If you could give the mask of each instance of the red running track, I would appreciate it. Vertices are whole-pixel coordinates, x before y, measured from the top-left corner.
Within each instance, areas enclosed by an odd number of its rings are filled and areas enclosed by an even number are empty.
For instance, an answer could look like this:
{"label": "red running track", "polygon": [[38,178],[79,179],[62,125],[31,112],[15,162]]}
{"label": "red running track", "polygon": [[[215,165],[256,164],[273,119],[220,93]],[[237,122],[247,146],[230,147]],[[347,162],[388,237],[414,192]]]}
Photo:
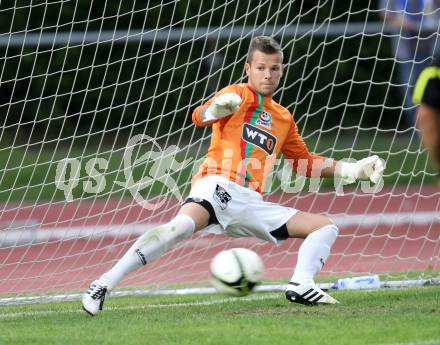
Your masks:
{"label": "red running track", "polygon": [[[0,248],[0,294],[14,295],[28,293],[62,292],[83,289],[94,279],[107,270],[130,246],[135,237],[93,237],[87,236],[80,239],[60,239],[41,244],[25,244],[14,246],[4,246]],[[379,224],[361,227],[353,225],[343,227],[322,274],[345,275],[354,274],[440,270],[440,223],[435,221],[422,224],[408,224],[387,225]],[[264,279],[282,279],[286,281],[290,278],[301,240],[288,240],[278,247],[253,238],[233,239],[224,236],[204,235],[196,234],[193,239],[183,242],[156,262],[128,276],[120,286],[147,286],[156,287],[179,283],[209,280],[208,266],[211,258],[222,249],[233,247],[246,247],[255,250],[263,257],[266,266]],[[161,210],[152,212],[132,203],[102,202],[61,203],[46,205],[19,205],[4,207],[0,220],[3,229],[0,233],[21,225],[23,231],[55,231],[59,228],[101,226],[113,224],[152,223],[165,222],[175,214],[178,203],[171,200]],[[430,212],[434,214],[439,212],[439,192],[435,189],[394,189],[392,194],[386,191],[374,196],[354,194],[340,196],[322,194],[272,196],[268,199],[306,211],[332,214],[363,215]]]}

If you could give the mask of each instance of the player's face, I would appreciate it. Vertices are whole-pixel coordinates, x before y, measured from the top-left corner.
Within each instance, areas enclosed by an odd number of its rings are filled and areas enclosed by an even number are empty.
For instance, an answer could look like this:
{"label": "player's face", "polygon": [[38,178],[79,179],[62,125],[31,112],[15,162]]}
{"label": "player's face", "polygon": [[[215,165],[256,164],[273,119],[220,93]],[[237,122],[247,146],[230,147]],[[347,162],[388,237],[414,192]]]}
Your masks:
{"label": "player's face", "polygon": [[255,91],[264,96],[271,96],[277,88],[283,73],[282,57],[281,54],[266,54],[258,50],[253,53],[251,61],[245,64],[245,68],[249,84]]}

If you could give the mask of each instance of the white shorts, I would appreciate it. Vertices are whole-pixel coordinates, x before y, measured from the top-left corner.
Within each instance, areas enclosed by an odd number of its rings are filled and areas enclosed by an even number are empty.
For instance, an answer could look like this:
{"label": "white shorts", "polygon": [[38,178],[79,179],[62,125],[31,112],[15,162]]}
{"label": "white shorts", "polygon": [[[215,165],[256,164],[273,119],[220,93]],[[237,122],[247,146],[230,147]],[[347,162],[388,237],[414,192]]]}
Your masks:
{"label": "white shorts", "polygon": [[214,209],[219,225],[211,225],[202,231],[213,233],[221,233],[226,234],[232,237],[256,237],[277,244],[283,242],[273,237],[270,232],[275,230],[286,224],[288,220],[298,212],[296,209],[285,207],[274,203],[263,201],[262,197],[259,193],[239,185],[220,176],[211,175],[203,178],[197,181],[193,186],[188,197],[196,199],[204,199],[210,203]]}

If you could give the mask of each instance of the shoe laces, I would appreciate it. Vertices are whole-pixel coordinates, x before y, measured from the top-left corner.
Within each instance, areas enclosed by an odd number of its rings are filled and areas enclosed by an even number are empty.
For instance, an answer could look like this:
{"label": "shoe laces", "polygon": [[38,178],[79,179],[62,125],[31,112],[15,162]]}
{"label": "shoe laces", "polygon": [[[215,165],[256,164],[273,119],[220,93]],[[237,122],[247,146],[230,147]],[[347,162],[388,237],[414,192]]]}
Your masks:
{"label": "shoe laces", "polygon": [[107,291],[107,287],[97,284],[92,284],[88,290],[88,292],[91,298],[95,300],[100,300],[105,298],[105,295]]}

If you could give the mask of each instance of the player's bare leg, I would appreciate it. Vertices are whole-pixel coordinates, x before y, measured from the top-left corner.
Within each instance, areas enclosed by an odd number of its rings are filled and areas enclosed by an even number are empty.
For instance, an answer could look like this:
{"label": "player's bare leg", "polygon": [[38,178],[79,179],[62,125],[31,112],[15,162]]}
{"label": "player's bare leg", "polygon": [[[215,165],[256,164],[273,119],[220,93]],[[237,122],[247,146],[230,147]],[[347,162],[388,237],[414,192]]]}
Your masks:
{"label": "player's bare leg", "polygon": [[208,211],[202,206],[196,203],[191,202],[191,203],[184,204],[180,209],[178,213],[180,215],[182,214],[190,217],[193,219],[195,228],[194,227],[194,232],[200,231],[200,230],[204,228],[208,225],[209,217],[210,216]]}
{"label": "player's bare leg", "polygon": [[194,202],[183,205],[178,215],[169,222],[148,231],[137,239],[137,240],[126,253],[109,271],[105,273],[98,279],[92,282],[87,292],[83,294],[82,302],[83,308],[86,312],[93,316],[101,310],[107,293],[117,286],[118,283],[129,273],[136,270],[158,258],[175,244],[178,242],[188,238],[195,232],[207,226],[209,219],[209,211]]}
{"label": "player's bare leg", "polygon": [[[437,110],[427,105],[422,104],[418,106],[417,116],[417,120],[416,124],[417,128],[421,131],[421,139],[424,146],[427,150],[432,161],[440,174],[440,115]],[[439,179],[439,187],[440,185],[440,177]]]}
{"label": "player's bare leg", "polygon": [[287,222],[286,226],[289,238],[303,238],[305,239],[300,248],[298,254],[297,264],[294,273],[286,290],[286,297],[289,301],[299,303],[310,305],[317,304],[335,304],[339,302],[319,288],[314,282],[314,278],[321,270],[330,254],[330,250],[338,234],[338,229],[328,217],[304,212],[298,212]]}

